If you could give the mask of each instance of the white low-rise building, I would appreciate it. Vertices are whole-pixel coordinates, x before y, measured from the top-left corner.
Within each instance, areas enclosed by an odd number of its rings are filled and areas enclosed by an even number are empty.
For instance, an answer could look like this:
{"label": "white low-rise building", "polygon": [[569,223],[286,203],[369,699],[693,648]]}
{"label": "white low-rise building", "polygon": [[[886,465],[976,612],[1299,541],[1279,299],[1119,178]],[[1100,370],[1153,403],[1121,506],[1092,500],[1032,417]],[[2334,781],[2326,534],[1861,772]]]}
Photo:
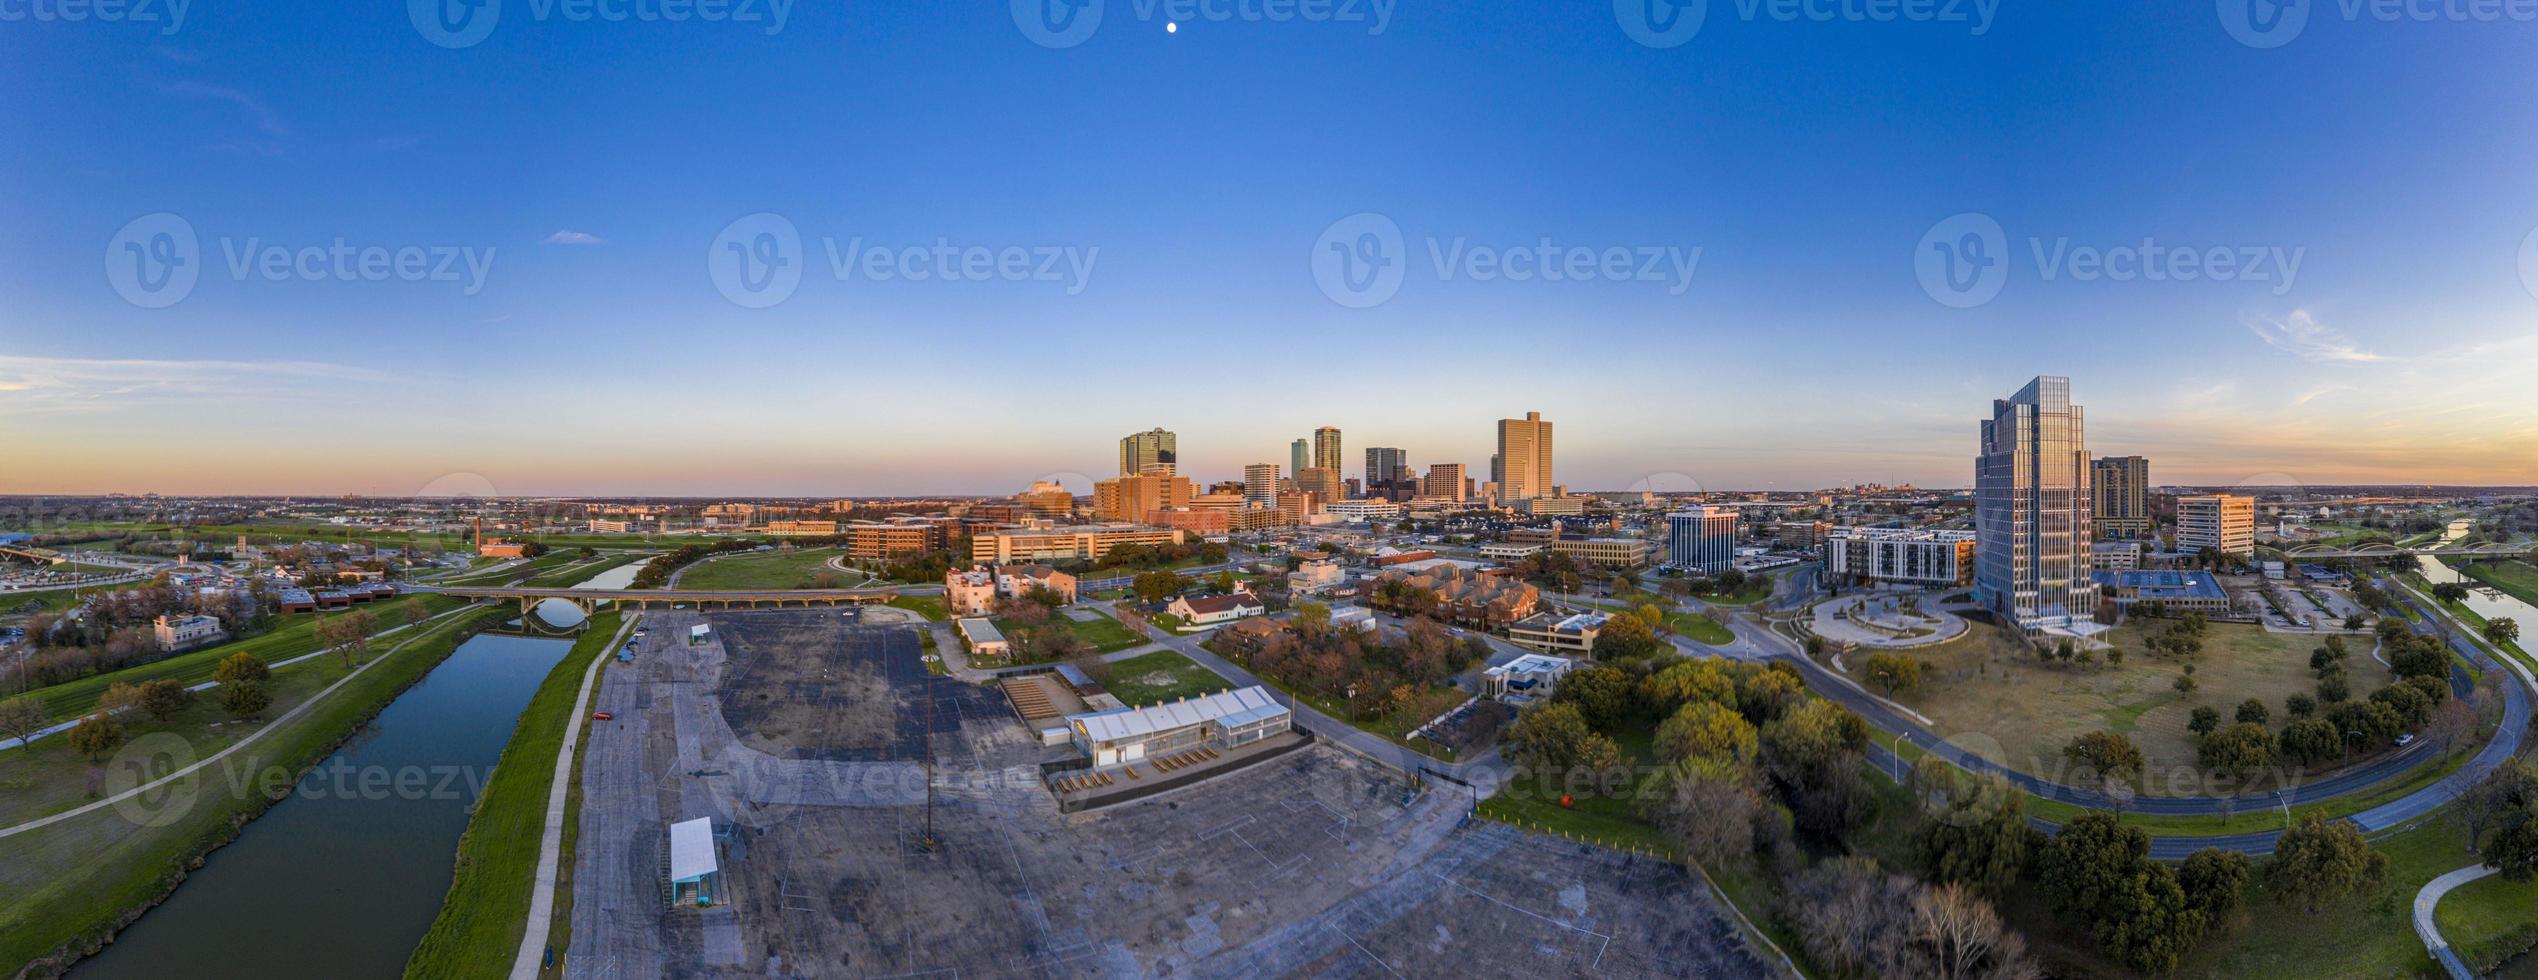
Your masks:
{"label": "white low-rise building", "polygon": [[1066,720],[1074,744],[1098,767],[1122,765],[1181,750],[1203,747],[1232,749],[1290,731],[1293,713],[1260,685],[1161,704],[1069,716]]}
{"label": "white low-rise building", "polygon": [[1576,666],[1577,661],[1568,658],[1538,654],[1527,654],[1505,664],[1489,668],[1483,674],[1492,696],[1504,699],[1512,698],[1531,699],[1547,697],[1552,694],[1561,678]]}

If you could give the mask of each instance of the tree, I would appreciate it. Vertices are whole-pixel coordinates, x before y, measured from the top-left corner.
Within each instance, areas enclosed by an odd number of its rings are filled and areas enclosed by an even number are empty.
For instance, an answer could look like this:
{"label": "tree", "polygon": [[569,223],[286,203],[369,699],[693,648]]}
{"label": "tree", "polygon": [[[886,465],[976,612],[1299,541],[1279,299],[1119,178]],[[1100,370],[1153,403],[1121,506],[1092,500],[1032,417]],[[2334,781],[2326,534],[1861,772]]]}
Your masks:
{"label": "tree", "polygon": [[1891,696],[1899,692],[1917,688],[1922,678],[1922,665],[1918,659],[1908,655],[1879,652],[1870,656],[1865,663],[1865,669]]}
{"label": "tree", "polygon": [[1186,580],[1176,572],[1165,570],[1138,573],[1131,581],[1131,591],[1148,604],[1160,604],[1179,594],[1187,588]]}
{"label": "tree", "polygon": [[2322,704],[2334,705],[2347,701],[2350,696],[2349,684],[2340,672],[2328,676],[2319,682],[2317,689],[2317,700]]}
{"label": "tree", "polygon": [[2287,716],[2294,720],[2310,718],[2315,714],[2317,702],[2310,694],[2295,692],[2286,697],[2285,706]]}
{"label": "tree", "polygon": [[2208,735],[2219,727],[2220,717],[2216,709],[2208,706],[2198,706],[2192,710],[2188,726],[2189,731],[2199,736]]}
{"label": "tree", "polygon": [[1689,759],[1668,771],[1669,785],[1657,808],[1656,822],[1669,837],[1681,844],[1690,858],[1709,864],[1736,862],[1750,854],[1754,848],[1756,827],[1768,807],[1739,766],[1722,760]]}
{"label": "tree", "polygon": [[2425,728],[2425,736],[2437,742],[2442,748],[2445,758],[2456,752],[2475,736],[2478,725],[2475,711],[2467,702],[2455,698],[2445,700],[2434,709]]}
{"label": "tree", "polygon": [[1735,679],[1719,660],[1712,658],[1686,659],[1672,664],[1642,680],[1639,685],[1639,696],[1648,711],[1656,717],[1669,717],[1689,702],[1706,701],[1733,708],[1742,706]]}
{"label": "tree", "polygon": [[1960,886],[1929,886],[1884,871],[1868,858],[1854,856],[1826,861],[1791,877],[1784,900],[1786,917],[1809,959],[1839,976],[1928,977],[1956,980],[2029,980],[2042,975],[2019,936],[2005,927],[1987,902]]}
{"label": "tree", "polygon": [[2250,771],[2264,768],[2272,763],[2275,750],[2275,738],[2262,724],[2242,722],[2204,737],[2198,747],[2198,762],[2216,773],[2235,778],[2243,777]]}
{"label": "tree", "polygon": [[2519,637],[2520,633],[2516,620],[2509,617],[2497,617],[2487,621],[2483,631],[2484,636],[2489,642],[2498,646],[2514,643]]}
{"label": "tree", "polygon": [[50,726],[51,719],[41,700],[31,694],[0,700],[0,736],[18,740],[22,746],[29,744],[33,735]]}
{"label": "tree", "polygon": [[2076,921],[2095,921],[2094,939],[2103,953],[2139,973],[2168,973],[2202,935],[2207,920],[2198,903],[2191,900],[2175,869],[2149,861],[2149,834],[2138,828],[2122,826],[2114,815],[2095,811],[2074,818],[2047,844],[2039,860],[2039,879],[2046,895],[2056,907]]}
{"label": "tree", "polygon": [[126,727],[111,714],[101,710],[87,716],[71,729],[67,737],[73,750],[93,761],[101,761],[125,743],[127,735]]}
{"label": "tree", "polygon": [[2235,720],[2240,723],[2252,723],[2261,725],[2267,722],[2269,714],[2267,707],[2261,700],[2251,697],[2242,702],[2236,709]]}
{"label": "tree", "polygon": [[251,654],[242,651],[231,655],[220,662],[216,669],[215,678],[219,683],[225,685],[241,681],[262,682],[270,676],[270,668],[260,659]]}
{"label": "tree", "polygon": [[1731,708],[1709,701],[1694,701],[1687,704],[1657,727],[1654,746],[1666,761],[1716,760],[1731,763],[1740,767],[1751,762],[1758,751],[1758,732],[1746,719]]}
{"label": "tree", "polygon": [[2342,736],[2334,724],[2322,719],[2304,718],[2286,726],[2279,736],[2278,746],[2282,756],[2304,765],[2335,758],[2341,751]]}
{"label": "tree", "polygon": [[2386,877],[2387,857],[2372,848],[2353,824],[2341,820],[2330,822],[2312,811],[2278,838],[2273,855],[2265,869],[2266,884],[2271,891],[2314,915],[2327,903],[2357,892],[2377,889]]}
{"label": "tree", "polygon": [[2463,583],[2452,582],[2435,583],[2429,592],[2435,600],[2445,604],[2454,604],[2464,601],[2471,592]]}
{"label": "tree", "polygon": [[141,697],[139,689],[131,684],[120,682],[113,682],[101,696],[96,708],[109,714],[120,714],[139,708]]}
{"label": "tree", "polygon": [[1506,752],[1510,759],[1537,775],[1549,776],[1565,774],[1575,768],[1618,759],[1618,749],[1609,738],[1593,732],[1575,704],[1554,702],[1535,706],[1524,711],[1507,733]]}
{"label": "tree", "polygon": [[1607,660],[1630,659],[1651,656],[1662,647],[1647,621],[1637,615],[1619,614],[1611,617],[1596,634],[1594,641],[1594,651],[1598,659]]}
{"label": "tree", "polygon": [[1762,730],[1761,755],[1763,769],[1790,804],[1797,823],[1810,832],[1829,835],[1841,833],[1868,816],[1871,803],[1862,766],[1869,731],[1864,719],[1831,701],[1811,700],[1792,708]]}
{"label": "tree", "polygon": [[2026,794],[1997,773],[1968,774],[1937,758],[1925,758],[1914,767],[1913,782],[1919,790],[1925,810],[1916,839],[1917,850],[1933,882],[1962,883],[1991,895],[2004,894],[2023,872],[2029,860],[2032,837],[2025,819]]}
{"label": "tree", "polygon": [[2179,883],[2191,905],[2206,918],[2207,923],[2218,923],[2238,904],[2252,872],[2250,859],[2244,854],[2208,846],[2192,854],[2178,869]]}
{"label": "tree", "polygon": [[240,680],[222,684],[219,689],[223,708],[242,718],[257,717],[270,706],[271,699],[262,682],[253,680]]}
{"label": "tree", "polygon": [[2093,774],[2102,782],[2139,775],[2145,764],[2144,754],[2123,734],[2104,731],[2084,733],[2071,739],[2063,751],[2065,758]]}
{"label": "tree", "polygon": [[1576,705],[1587,723],[1596,730],[1606,728],[1621,720],[1629,713],[1633,698],[1633,688],[1628,675],[1619,669],[1608,667],[1589,667],[1572,671],[1560,679],[1553,696],[1553,701]]}
{"label": "tree", "polygon": [[173,679],[162,678],[145,682],[139,688],[139,707],[152,718],[163,723],[169,720],[192,704],[195,699],[195,694],[181,682]]}

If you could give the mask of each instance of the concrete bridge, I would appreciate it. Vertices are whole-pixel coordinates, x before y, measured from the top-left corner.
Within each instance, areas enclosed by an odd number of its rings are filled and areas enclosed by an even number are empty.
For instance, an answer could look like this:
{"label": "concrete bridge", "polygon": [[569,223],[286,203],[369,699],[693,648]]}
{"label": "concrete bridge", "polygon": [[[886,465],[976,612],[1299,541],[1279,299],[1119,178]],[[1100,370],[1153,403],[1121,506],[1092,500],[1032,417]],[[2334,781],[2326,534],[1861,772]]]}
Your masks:
{"label": "concrete bridge", "polygon": [[885,604],[901,594],[896,588],[720,591],[684,590],[585,589],[553,587],[497,586],[437,586],[417,583],[405,586],[408,591],[434,593],[464,598],[516,600],[525,614],[547,600],[562,600],[573,604],[589,615],[602,603],[617,603],[620,608],[644,609],[690,604],[699,609],[771,608]]}
{"label": "concrete bridge", "polygon": [[0,556],[12,557],[45,564],[61,563],[68,560],[69,556],[58,551],[21,544],[0,545]]}

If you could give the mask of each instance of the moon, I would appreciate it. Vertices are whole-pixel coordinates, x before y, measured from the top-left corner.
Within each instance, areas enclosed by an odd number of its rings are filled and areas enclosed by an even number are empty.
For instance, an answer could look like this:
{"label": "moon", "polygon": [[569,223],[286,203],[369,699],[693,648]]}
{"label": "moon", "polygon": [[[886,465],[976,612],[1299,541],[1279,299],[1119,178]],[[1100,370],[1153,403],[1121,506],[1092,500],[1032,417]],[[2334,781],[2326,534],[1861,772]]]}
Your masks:
{"label": "moon", "polygon": [[1166,29],[1167,33],[1177,33],[1177,22],[1167,22]]}

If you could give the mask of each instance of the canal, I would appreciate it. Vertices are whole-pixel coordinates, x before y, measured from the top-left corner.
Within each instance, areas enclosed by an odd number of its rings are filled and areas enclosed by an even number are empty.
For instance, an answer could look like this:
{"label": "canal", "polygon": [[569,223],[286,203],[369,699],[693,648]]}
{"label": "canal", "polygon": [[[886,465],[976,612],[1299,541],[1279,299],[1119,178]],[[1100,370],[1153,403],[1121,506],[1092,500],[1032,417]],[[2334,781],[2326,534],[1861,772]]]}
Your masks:
{"label": "canal", "polygon": [[394,977],[433,922],[452,878],[455,851],[473,803],[536,688],[570,648],[570,641],[481,634],[470,639],[301,781],[292,794],[243,829],[236,841],[215,851],[168,899],[71,972],[84,980],[136,978]]}

